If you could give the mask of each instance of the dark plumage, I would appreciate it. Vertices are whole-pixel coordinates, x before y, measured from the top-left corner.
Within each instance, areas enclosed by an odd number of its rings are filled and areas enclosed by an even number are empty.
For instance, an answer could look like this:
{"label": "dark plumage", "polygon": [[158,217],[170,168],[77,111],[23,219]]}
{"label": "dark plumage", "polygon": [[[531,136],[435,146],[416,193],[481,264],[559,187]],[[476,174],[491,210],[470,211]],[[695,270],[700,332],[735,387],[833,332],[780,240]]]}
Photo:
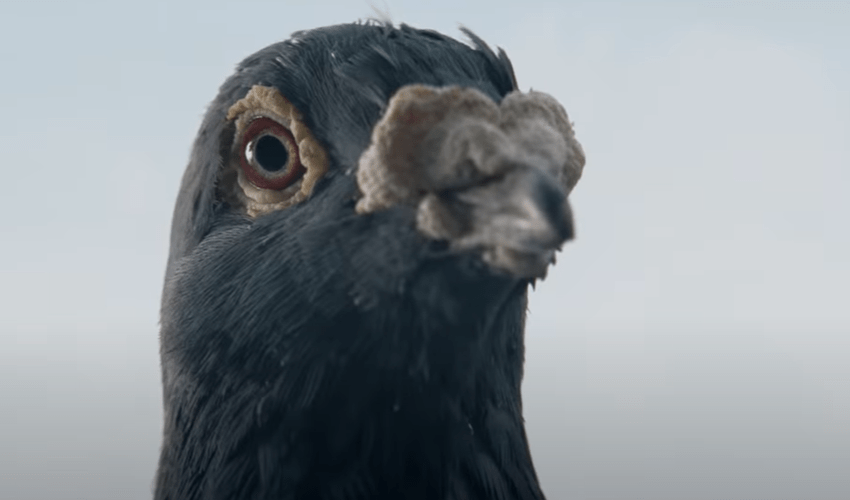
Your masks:
{"label": "dark plumage", "polygon": [[[495,54],[471,32],[474,49],[435,32],[377,24],[351,24],[298,33],[245,59],[222,87],[203,120],[177,200],[163,297],[161,343],[165,415],[164,439],[155,489],[156,499],[373,499],[542,499],[523,427],[520,389],[527,287],[534,277],[487,263],[478,248],[456,248],[451,240],[429,237],[417,225],[417,200],[366,213],[354,210],[362,194],[356,175],[361,155],[369,146],[373,130],[398,89],[409,84],[471,87],[498,103],[517,86],[506,54]],[[238,130],[227,111],[256,85],[274,88],[303,115],[303,122],[327,154],[327,168],[305,200],[252,216],[228,198],[224,172],[239,149]],[[540,209],[553,237],[543,243],[531,237],[521,243],[529,255],[546,257],[572,234],[565,187],[534,168],[521,167],[533,174],[527,199]],[[464,203],[463,194],[493,183],[510,188],[497,174],[471,184],[433,192],[447,203]],[[512,222],[525,215],[511,212]]]}

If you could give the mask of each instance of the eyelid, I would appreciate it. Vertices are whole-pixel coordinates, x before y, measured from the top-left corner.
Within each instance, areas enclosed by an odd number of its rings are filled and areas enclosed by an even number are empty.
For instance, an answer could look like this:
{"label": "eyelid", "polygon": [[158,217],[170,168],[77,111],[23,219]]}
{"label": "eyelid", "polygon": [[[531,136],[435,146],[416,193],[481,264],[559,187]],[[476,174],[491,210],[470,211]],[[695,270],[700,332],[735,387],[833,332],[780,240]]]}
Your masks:
{"label": "eyelid", "polygon": [[[248,124],[239,142],[240,164],[245,174],[251,182],[259,188],[277,190],[285,188],[300,178],[306,171],[300,160],[299,150],[291,133],[286,127],[270,118],[262,117],[253,120]],[[288,154],[287,164],[277,176],[271,172],[261,172],[251,164],[246,153],[252,142],[258,139],[266,134],[278,138],[283,144]]]}
{"label": "eyelid", "polygon": [[[218,190],[223,200],[236,209],[252,218],[277,210],[281,210],[307,199],[311,195],[316,184],[327,172],[329,165],[328,155],[324,147],[315,137],[305,122],[302,113],[275,88],[255,84],[243,98],[235,102],[227,111],[226,118],[233,126],[228,128],[232,138],[226,163],[220,174]],[[286,139],[291,136],[292,143],[282,140],[290,156],[296,157],[304,172],[297,173],[295,178],[285,187],[276,190],[261,180],[249,179],[242,162],[246,145],[245,136],[247,128],[258,120],[270,120],[287,131]],[[274,136],[282,139],[279,133]]]}

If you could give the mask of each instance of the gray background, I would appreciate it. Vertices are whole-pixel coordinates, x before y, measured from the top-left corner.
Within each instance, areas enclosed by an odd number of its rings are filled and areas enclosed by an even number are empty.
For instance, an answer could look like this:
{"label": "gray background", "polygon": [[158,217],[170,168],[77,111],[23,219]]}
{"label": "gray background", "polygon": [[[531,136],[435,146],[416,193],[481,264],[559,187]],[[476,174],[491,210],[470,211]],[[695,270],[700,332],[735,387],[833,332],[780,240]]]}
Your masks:
{"label": "gray background", "polygon": [[[395,20],[459,36],[458,22],[509,52],[523,90],[532,87],[556,95],[569,112],[588,157],[587,171],[572,196],[579,237],[560,254],[558,264],[533,295],[527,337],[525,412],[534,458],[549,499],[818,500],[850,498],[850,238],[848,231],[850,173],[850,4],[845,2],[769,3],[710,2],[692,3],[434,2],[375,3]],[[172,205],[191,142],[206,105],[239,59],[297,30],[373,16],[367,2],[6,2],[0,6],[0,93],[3,97],[0,143],[2,155],[0,273],[0,499],[148,499],[158,451],[161,423],[157,341],[157,313]]]}

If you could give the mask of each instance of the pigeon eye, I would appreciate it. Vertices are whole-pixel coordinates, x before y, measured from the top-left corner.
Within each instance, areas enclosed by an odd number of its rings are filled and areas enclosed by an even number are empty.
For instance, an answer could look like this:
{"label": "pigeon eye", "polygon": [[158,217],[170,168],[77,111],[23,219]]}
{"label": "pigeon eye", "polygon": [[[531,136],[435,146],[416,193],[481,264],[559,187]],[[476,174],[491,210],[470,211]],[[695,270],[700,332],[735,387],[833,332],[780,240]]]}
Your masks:
{"label": "pigeon eye", "polygon": [[271,118],[261,117],[255,119],[248,124],[242,137],[241,146],[241,166],[248,179],[256,186],[263,189],[278,190],[286,188],[303,176],[306,170],[299,160],[298,148],[290,131],[285,127]]}

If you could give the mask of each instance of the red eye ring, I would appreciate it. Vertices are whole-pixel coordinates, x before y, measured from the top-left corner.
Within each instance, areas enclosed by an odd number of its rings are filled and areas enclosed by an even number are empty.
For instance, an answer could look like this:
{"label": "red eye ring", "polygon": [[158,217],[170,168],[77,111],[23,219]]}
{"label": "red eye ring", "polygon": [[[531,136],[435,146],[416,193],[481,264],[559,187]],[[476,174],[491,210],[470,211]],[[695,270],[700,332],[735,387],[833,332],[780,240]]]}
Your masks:
{"label": "red eye ring", "polygon": [[302,177],[306,170],[300,161],[298,148],[293,136],[287,128],[271,118],[265,117],[259,117],[250,122],[243,133],[239,148],[240,162],[243,171],[251,183],[262,189],[279,190],[286,188]]}

